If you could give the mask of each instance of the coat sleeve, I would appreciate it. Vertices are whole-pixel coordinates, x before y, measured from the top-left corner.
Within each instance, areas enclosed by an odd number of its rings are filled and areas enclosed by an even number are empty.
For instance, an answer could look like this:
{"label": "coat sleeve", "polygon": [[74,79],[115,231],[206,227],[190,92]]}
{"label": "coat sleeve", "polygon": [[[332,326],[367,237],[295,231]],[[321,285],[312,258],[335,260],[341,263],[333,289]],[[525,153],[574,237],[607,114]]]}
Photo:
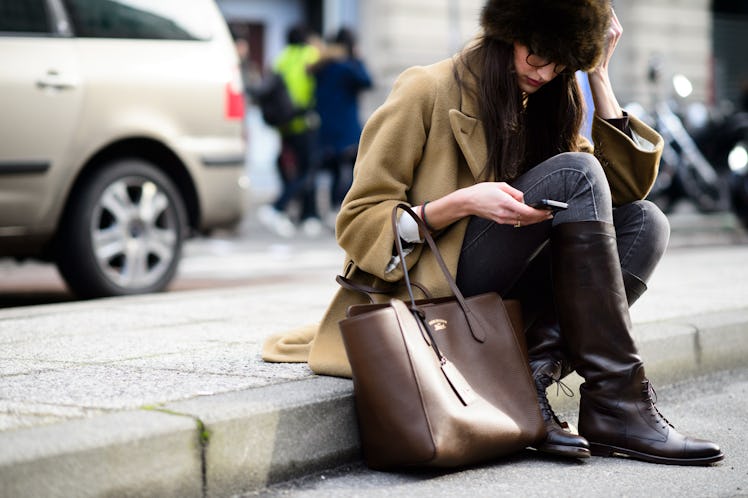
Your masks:
{"label": "coat sleeve", "polygon": [[[592,133],[594,144],[594,153],[602,165],[610,186],[614,206],[620,205],[645,198],[651,189],[657,176],[663,145],[662,137],[654,130],[633,116],[628,116],[632,137],[630,137],[606,121],[596,116],[593,122]],[[580,150],[591,152],[593,147],[585,139],[581,144]]]}
{"label": "coat sleeve", "polygon": [[[390,219],[393,207],[401,202],[409,204],[408,195],[412,185],[415,171],[422,157],[424,146],[428,137],[436,92],[436,81],[422,68],[415,67],[407,70],[399,77],[385,103],[369,118],[362,133],[357,160],[354,169],[354,179],[337,219],[336,228],[338,242],[358,268],[387,281],[396,281],[402,278],[402,270],[384,272],[391,259],[395,240]],[[407,259],[410,265],[417,260],[421,248],[418,244]]]}

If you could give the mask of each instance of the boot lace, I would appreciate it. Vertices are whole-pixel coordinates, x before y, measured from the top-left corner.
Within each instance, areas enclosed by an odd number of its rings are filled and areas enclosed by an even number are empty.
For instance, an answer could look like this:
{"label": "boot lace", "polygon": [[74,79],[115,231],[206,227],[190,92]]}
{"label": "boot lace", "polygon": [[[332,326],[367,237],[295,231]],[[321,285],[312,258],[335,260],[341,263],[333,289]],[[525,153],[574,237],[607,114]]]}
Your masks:
{"label": "boot lace", "polygon": [[643,402],[647,404],[647,409],[649,412],[655,423],[663,429],[668,427],[675,428],[672,423],[669,422],[667,418],[662,415],[656,407],[657,399],[657,395],[655,390],[648,379],[647,380],[642,381],[642,396]]}
{"label": "boot lace", "polygon": [[553,420],[561,426],[564,427],[568,425],[564,422],[561,422],[553,410],[547,397],[546,388],[555,382],[556,386],[556,395],[558,396],[561,391],[568,397],[575,397],[572,389],[558,378],[547,373],[542,373],[538,382],[536,382],[536,387],[541,414],[545,420]]}
{"label": "boot lace", "polygon": [[560,378],[551,377],[551,381],[556,383],[556,395],[558,396],[561,391],[568,397],[574,397],[574,392],[569,386],[562,382]]}

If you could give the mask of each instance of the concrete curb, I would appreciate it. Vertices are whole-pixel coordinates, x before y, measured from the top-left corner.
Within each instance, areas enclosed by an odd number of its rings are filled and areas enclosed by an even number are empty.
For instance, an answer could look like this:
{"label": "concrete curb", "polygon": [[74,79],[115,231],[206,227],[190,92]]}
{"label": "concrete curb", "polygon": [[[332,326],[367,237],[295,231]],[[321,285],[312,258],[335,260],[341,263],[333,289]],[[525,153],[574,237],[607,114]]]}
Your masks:
{"label": "concrete curb", "polygon": [[[50,426],[0,433],[0,478],[5,496],[79,496],[226,496],[262,489],[268,485],[359,459],[360,452],[353,400],[352,383],[347,379],[313,377],[254,389],[197,398],[139,410],[114,413],[89,419],[79,419]],[[635,332],[649,377],[659,386],[706,373],[746,365],[748,343],[743,336],[748,324],[748,308],[744,308],[658,322],[635,324]],[[577,399],[562,397],[551,401],[559,412],[575,411]],[[580,378],[571,376],[564,382],[576,389]]]}
{"label": "concrete curb", "polygon": [[158,412],[142,410],[114,413],[89,419],[78,419],[58,424],[8,432],[0,434],[0,482],[2,486],[2,497],[68,497],[127,496],[196,497],[204,496],[198,431],[193,420]]}
{"label": "concrete curb", "polygon": [[271,483],[279,482],[354,460],[359,454],[359,443],[353,401],[351,380],[328,377],[315,377],[308,379],[257,389],[171,404],[166,408],[194,416],[203,421],[209,433],[204,455],[206,472],[206,496],[230,496],[238,493],[260,489]]}

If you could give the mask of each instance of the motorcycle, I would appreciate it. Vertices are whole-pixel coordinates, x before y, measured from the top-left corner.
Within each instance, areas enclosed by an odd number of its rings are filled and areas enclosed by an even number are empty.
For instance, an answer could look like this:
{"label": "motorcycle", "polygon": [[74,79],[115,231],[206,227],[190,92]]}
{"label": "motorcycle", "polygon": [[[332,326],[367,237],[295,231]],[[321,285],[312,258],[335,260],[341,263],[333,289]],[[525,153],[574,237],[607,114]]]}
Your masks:
{"label": "motorcycle", "polygon": [[[641,104],[633,103],[626,106],[626,110],[657,130],[663,138],[664,144],[658,177],[648,197],[667,213],[680,201],[687,200],[693,203],[700,212],[733,211],[744,226],[748,227],[748,114],[731,112],[709,113],[704,106],[694,105],[684,114],[675,97],[667,99],[656,99],[650,113]],[[675,75],[672,82],[675,94],[684,98],[693,90],[689,80],[683,75]],[[659,77],[657,68],[654,64],[650,69],[650,82],[655,83]],[[688,115],[690,119],[683,118],[683,114]]]}
{"label": "motorcycle", "polygon": [[748,228],[748,112],[742,111],[734,111],[729,105],[721,109],[709,111],[700,111],[696,114],[703,117],[694,120],[689,128],[695,142],[706,158],[726,180],[729,198],[730,208],[739,219],[744,227]]}

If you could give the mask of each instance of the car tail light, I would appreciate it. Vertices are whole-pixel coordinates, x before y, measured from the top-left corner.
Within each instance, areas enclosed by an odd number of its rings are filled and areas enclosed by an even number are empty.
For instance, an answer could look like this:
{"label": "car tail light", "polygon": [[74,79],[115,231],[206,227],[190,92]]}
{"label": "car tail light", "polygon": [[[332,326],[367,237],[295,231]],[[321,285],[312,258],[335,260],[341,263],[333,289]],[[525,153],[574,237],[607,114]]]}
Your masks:
{"label": "car tail light", "polygon": [[234,72],[234,77],[232,81],[225,84],[225,118],[230,120],[243,119],[245,114],[245,102],[243,88],[238,70],[237,68]]}

